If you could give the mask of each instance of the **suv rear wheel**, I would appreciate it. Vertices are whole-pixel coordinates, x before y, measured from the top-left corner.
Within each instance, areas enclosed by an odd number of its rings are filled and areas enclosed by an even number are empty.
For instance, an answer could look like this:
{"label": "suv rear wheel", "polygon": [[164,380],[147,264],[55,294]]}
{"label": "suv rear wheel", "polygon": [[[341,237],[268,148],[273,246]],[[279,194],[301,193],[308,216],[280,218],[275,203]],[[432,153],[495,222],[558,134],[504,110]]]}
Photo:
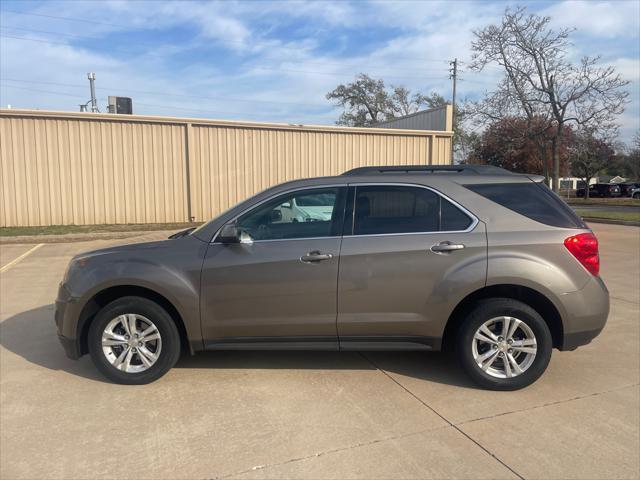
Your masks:
{"label": "suv rear wheel", "polygon": [[494,298],[480,301],[463,323],[457,337],[457,353],[464,369],[473,380],[483,387],[495,390],[515,390],[528,386],[537,380],[545,370],[550,360],[552,348],[552,339],[548,326],[540,315],[528,305],[516,300],[505,298]]}
{"label": "suv rear wheel", "polygon": [[118,299],[105,306],[98,314],[90,326],[88,341],[90,355],[95,365],[108,379],[120,384],[144,384],[152,382],[164,375],[177,362],[180,352],[180,337],[173,319],[164,309],[154,302],[145,298],[129,296]]}

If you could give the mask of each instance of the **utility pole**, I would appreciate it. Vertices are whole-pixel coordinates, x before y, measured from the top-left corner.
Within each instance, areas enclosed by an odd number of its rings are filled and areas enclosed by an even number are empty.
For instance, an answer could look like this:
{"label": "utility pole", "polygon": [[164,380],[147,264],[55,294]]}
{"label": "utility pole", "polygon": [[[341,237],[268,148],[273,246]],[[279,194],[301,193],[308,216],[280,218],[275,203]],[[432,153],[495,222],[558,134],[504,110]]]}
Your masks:
{"label": "utility pole", "polygon": [[[452,126],[454,130],[454,136],[455,134],[456,126],[455,122],[456,116],[456,96],[457,76],[457,72],[458,62],[456,57],[453,61],[449,62],[451,67],[450,72],[450,78],[452,81]],[[452,137],[451,146],[451,160],[453,164],[454,158],[454,142]]]}
{"label": "utility pole", "polygon": [[97,105],[97,102],[95,90],[95,81],[96,77],[95,73],[88,73],[87,76],[89,80],[90,84],[91,100],[91,111],[94,113],[100,112]]}

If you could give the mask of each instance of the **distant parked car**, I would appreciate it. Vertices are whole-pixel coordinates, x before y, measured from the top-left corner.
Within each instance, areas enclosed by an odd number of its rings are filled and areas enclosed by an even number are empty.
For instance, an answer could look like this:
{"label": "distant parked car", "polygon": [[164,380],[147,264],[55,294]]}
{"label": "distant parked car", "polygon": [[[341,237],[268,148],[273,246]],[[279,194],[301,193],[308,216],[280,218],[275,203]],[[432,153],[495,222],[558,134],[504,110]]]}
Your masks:
{"label": "distant parked car", "polygon": [[[621,189],[619,184],[613,184],[600,183],[596,184],[589,185],[589,198],[620,197],[621,195]],[[576,197],[585,197],[585,189],[581,188],[576,191]]]}
{"label": "distant parked car", "polygon": [[632,195],[632,191],[635,189],[639,189],[640,187],[640,183],[621,183],[623,184],[619,184],[621,191],[621,196],[626,197],[631,197]]}
{"label": "distant parked car", "polygon": [[635,188],[631,190],[630,196],[634,199],[640,199],[640,188]]}

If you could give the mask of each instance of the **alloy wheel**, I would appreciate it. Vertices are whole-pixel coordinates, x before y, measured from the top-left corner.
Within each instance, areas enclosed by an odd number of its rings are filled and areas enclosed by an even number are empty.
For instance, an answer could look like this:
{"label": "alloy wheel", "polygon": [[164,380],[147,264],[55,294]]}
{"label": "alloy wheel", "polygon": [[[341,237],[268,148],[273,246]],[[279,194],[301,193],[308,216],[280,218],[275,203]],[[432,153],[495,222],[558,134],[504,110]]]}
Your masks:
{"label": "alloy wheel", "polygon": [[501,316],[492,318],[483,323],[476,331],[473,338],[471,347],[474,360],[479,368],[490,376],[497,378],[511,378],[520,375],[530,368],[536,356],[537,350],[537,343],[535,335],[530,327],[522,320],[507,316]]}
{"label": "alloy wheel", "polygon": [[130,313],[120,315],[112,319],[103,330],[101,341],[102,350],[108,362],[117,369],[129,373],[137,373],[145,371],[154,365],[160,356],[162,345],[162,340],[159,330],[153,322],[142,315]]}

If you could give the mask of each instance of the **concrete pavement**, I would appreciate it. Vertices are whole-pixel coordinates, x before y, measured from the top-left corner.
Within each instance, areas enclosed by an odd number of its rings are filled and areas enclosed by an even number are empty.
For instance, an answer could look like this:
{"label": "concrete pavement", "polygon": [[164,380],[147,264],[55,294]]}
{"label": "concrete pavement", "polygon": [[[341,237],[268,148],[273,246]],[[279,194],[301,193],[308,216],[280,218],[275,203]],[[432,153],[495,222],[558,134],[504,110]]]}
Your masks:
{"label": "concrete pavement", "polygon": [[[612,311],[607,327],[593,343],[574,352],[554,352],[548,371],[535,385],[517,392],[487,392],[474,387],[449,357],[434,353],[212,352],[182,359],[164,378],[149,386],[125,387],[105,382],[86,357],[76,362],[66,359],[55,335],[52,301],[69,257],[78,252],[118,243],[104,240],[79,243],[45,245],[1,273],[0,283],[0,478],[527,478],[638,478],[640,442],[640,228],[593,224],[601,244],[603,276],[612,294]],[[0,268],[29,250],[34,245],[0,245]],[[162,238],[166,233],[153,233],[138,239]]]}

